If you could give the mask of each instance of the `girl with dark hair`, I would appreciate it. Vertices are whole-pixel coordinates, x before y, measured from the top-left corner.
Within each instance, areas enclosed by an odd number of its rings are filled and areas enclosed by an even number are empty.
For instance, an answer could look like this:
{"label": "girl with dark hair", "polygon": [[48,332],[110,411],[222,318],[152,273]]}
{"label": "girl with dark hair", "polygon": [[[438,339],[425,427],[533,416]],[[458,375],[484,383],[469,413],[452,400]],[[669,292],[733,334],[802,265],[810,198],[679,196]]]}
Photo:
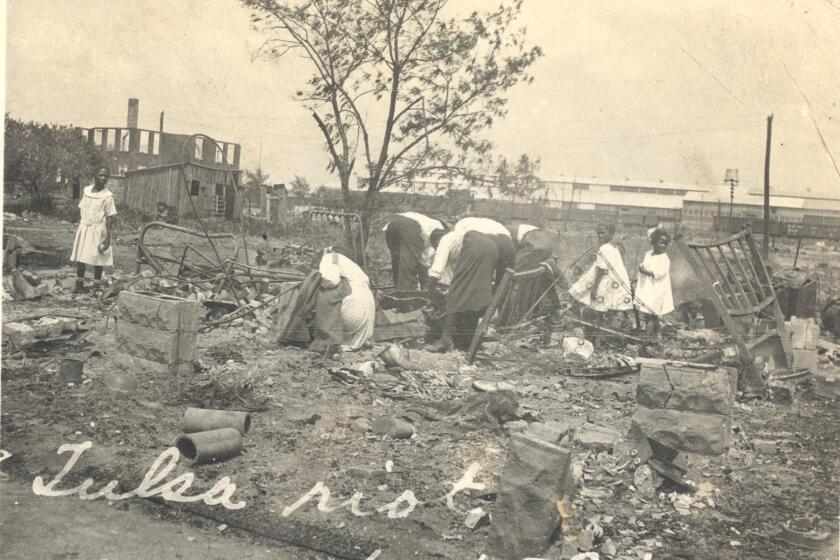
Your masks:
{"label": "girl with dark hair", "polygon": [[98,288],[101,281],[104,266],[113,266],[113,251],[111,245],[112,232],[116,221],[117,213],[114,194],[107,188],[110,173],[107,167],[99,167],[96,171],[94,184],[84,188],[82,199],[79,203],[81,218],[75,237],[70,260],[77,263],[77,274],[75,289],[77,293],[83,291],[85,272],[88,265],[94,266],[94,288]]}
{"label": "girl with dark hair", "polygon": [[600,223],[597,227],[597,234],[600,245],[597,251],[597,255],[594,264],[569,288],[569,293],[573,298],[599,312],[626,311],[632,309],[632,296],[630,290],[630,281],[620,252],[613,240],[615,232],[615,226],[610,223]]}
{"label": "girl with dark hair", "polygon": [[674,306],[670,276],[670,260],[666,252],[670,239],[670,234],[660,225],[647,231],[653,249],[647,251],[642,262],[639,266],[639,277],[636,292],[636,298],[641,312],[645,315],[647,333],[649,337],[660,331],[660,318],[674,310]]}

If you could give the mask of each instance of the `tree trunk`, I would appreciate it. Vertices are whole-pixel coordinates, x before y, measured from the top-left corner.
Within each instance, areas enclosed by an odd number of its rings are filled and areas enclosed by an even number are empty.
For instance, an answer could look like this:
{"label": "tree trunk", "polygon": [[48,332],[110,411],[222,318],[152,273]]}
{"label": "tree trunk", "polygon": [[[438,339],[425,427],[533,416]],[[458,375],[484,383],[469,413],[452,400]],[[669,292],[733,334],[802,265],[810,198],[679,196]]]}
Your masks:
{"label": "tree trunk", "polygon": [[[347,250],[351,252],[354,256],[354,260],[358,263],[363,262],[357,248],[358,244],[354,242],[352,222],[349,216],[345,216],[343,220],[344,238],[344,242]],[[343,203],[343,212],[348,213],[351,209],[351,205],[349,183],[349,177],[341,176],[341,187]]]}
{"label": "tree trunk", "polygon": [[377,191],[370,186],[365,195],[364,203],[361,214],[363,237],[367,243],[369,239],[370,225],[374,208],[374,204]]}

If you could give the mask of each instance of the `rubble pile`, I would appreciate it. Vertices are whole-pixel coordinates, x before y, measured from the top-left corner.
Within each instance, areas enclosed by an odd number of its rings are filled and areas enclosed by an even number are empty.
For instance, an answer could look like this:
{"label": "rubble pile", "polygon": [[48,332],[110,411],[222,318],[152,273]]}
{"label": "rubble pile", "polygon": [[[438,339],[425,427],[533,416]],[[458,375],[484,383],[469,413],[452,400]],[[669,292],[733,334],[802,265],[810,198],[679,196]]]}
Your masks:
{"label": "rubble pile", "polygon": [[[248,530],[259,523],[287,539],[332,543],[331,556],[347,550],[365,560],[351,536],[361,534],[381,548],[380,558],[477,557],[500,560],[631,560],[718,557],[795,557],[809,546],[824,547],[837,533],[819,519],[836,519],[835,500],[812,487],[832,479],[830,453],[837,440],[837,412],[823,401],[840,398],[840,347],[827,339],[814,318],[792,317],[788,323],[796,363],[789,368],[764,368],[770,391],[748,398],[736,391],[737,370],[727,364],[744,364],[725,329],[689,329],[668,325],[661,339],[648,340],[635,330],[623,338],[567,325],[547,334],[536,327],[512,335],[490,333],[475,364],[462,353],[432,354],[419,348],[428,325],[422,309],[379,309],[374,343],[354,353],[334,351],[317,354],[293,347],[278,347],[272,338],[273,314],[294,304],[299,282],[237,275],[233,282],[198,282],[145,270],[138,275],[113,275],[113,289],[98,299],[84,295],[58,299],[55,287],[37,303],[74,309],[98,320],[113,296],[114,322],[88,332],[93,351],[72,358],[65,349],[26,364],[17,351],[86,331],[92,323],[52,313],[3,324],[3,344],[14,353],[3,363],[13,382],[4,381],[4,433],[16,450],[41,447],[14,467],[28,474],[44,466],[24,463],[56,452],[42,443],[92,441],[104,451],[85,474],[97,478],[100,466],[134,473],[138,462],[176,443],[198,483],[226,477],[248,508],[228,512],[221,526]],[[274,266],[308,265],[314,252],[302,245],[271,252]],[[113,398],[109,377],[113,368],[133,374],[131,390]],[[52,285],[49,274],[39,274],[44,284]],[[72,268],[60,272],[72,280]]]}

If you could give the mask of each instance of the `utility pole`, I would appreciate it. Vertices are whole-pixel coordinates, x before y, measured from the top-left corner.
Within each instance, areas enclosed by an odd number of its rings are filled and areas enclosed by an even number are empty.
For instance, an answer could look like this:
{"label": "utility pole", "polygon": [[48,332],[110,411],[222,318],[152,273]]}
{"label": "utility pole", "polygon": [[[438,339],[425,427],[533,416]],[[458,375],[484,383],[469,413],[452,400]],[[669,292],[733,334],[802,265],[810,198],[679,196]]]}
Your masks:
{"label": "utility pole", "polygon": [[732,224],[733,216],[734,189],[738,182],[738,169],[726,169],[724,182],[729,183],[730,187],[729,223],[728,229],[732,232],[733,228]]}
{"label": "utility pole", "polygon": [[164,111],[161,111],[160,116],[159,132],[158,145],[159,156],[160,162],[160,166],[164,166],[164,144],[163,140],[164,118]]}
{"label": "utility pole", "polygon": [[764,199],[763,250],[763,256],[765,263],[769,264],[770,230],[770,158],[772,130],[773,114],[770,114],[767,119],[766,147],[765,156],[764,181]]}

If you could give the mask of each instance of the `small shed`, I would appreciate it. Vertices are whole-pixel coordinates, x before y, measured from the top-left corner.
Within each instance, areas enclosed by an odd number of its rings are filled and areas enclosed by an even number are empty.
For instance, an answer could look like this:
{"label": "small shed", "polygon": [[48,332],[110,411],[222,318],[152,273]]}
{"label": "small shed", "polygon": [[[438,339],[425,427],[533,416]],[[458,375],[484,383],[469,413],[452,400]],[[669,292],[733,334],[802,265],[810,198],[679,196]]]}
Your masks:
{"label": "small shed", "polygon": [[145,168],[126,172],[125,184],[122,200],[124,206],[149,214],[159,214],[161,205],[166,205],[174,215],[186,217],[195,216],[193,205],[201,217],[219,216],[229,220],[237,219],[240,215],[240,205],[236,195],[236,186],[239,182],[240,171],[216,167],[192,161],[184,163]]}

